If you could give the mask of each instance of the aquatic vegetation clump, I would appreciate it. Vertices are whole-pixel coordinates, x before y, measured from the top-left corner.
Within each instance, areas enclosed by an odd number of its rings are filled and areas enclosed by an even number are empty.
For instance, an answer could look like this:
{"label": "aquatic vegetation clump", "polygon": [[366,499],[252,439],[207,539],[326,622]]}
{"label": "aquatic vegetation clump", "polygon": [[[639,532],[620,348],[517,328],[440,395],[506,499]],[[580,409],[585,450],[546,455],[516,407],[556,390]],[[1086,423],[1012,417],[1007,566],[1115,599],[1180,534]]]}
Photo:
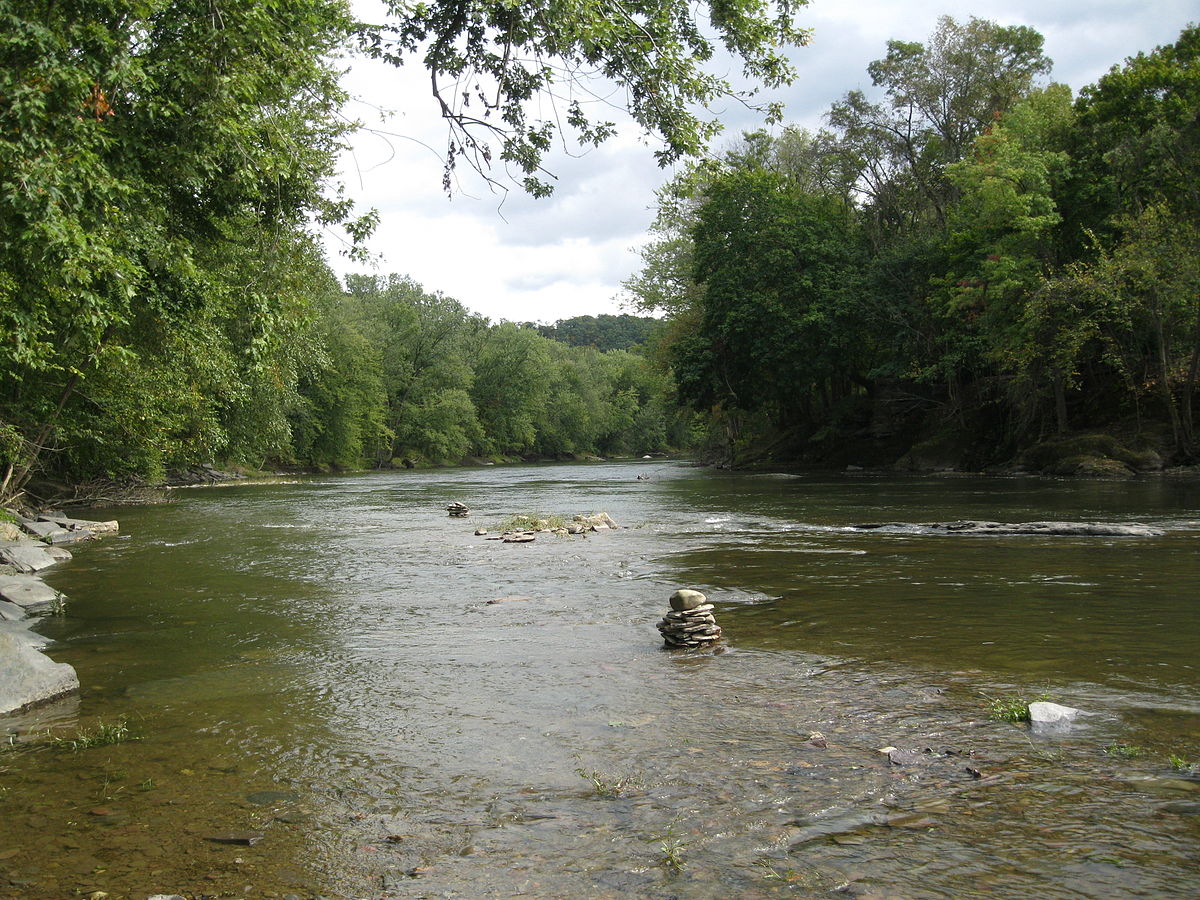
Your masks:
{"label": "aquatic vegetation clump", "polygon": [[1014,696],[1008,696],[999,698],[992,698],[989,702],[989,718],[1000,721],[1019,722],[1026,722],[1030,720],[1029,701],[1023,698]]}
{"label": "aquatic vegetation clump", "polygon": [[608,798],[616,798],[630,792],[636,792],[644,789],[644,781],[636,775],[614,775],[578,767],[575,772],[581,777],[591,782],[593,790],[597,797]]}
{"label": "aquatic vegetation clump", "polygon": [[524,514],[517,514],[506,519],[499,525],[499,530],[504,531],[551,531],[567,527],[567,521],[562,516],[556,515]]}
{"label": "aquatic vegetation clump", "polygon": [[1175,754],[1169,754],[1168,760],[1174,770],[1193,775],[1200,774],[1200,762],[1194,762],[1190,761],[1185,758]]}
{"label": "aquatic vegetation clump", "polygon": [[113,745],[142,739],[130,731],[126,720],[122,718],[110,723],[99,721],[93,729],[80,729],[74,736],[50,735],[47,743],[53,748],[78,752],[96,747]]}
{"label": "aquatic vegetation clump", "polygon": [[651,839],[659,843],[659,864],[670,873],[679,873],[685,866],[684,853],[688,843],[675,831],[675,823],[671,822],[663,834]]}
{"label": "aquatic vegetation clump", "polygon": [[1146,749],[1137,745],[1116,742],[1106,747],[1104,751],[1107,755],[1117,758],[1124,759],[1131,759],[1146,755]]}

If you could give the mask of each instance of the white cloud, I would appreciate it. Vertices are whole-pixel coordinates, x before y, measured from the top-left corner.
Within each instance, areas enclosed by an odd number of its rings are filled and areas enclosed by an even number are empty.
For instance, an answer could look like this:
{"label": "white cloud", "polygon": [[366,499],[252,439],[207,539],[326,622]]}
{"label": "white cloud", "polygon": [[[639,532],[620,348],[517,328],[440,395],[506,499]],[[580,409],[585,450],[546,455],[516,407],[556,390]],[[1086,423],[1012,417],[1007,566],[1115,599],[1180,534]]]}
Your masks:
{"label": "white cloud", "polygon": [[[369,248],[383,258],[377,271],[403,273],[464,303],[468,308],[494,319],[551,321],[576,315],[618,311],[619,283],[638,267],[635,250],[653,218],[654,190],[671,175],[656,168],[650,147],[627,134],[580,156],[558,151],[547,162],[558,179],[554,196],[538,201],[513,191],[506,196],[489,191],[480,178],[465,170],[458,174],[459,191],[449,198],[443,193],[441,156],[447,134],[430,98],[428,76],[417,61],[401,69],[356,60],[344,83],[357,99],[346,112],[372,126],[354,138],[354,150],[343,158],[343,176],[350,194],[364,207],[377,207],[382,220]],[[1077,90],[1129,56],[1175,40],[1180,30],[1197,17],[1193,0],[1004,0],[966,0],[947,10],[944,2],[813,0],[799,19],[814,32],[811,46],[794,51],[799,79],[779,95],[788,103],[788,121],[818,128],[830,103],[852,88],[869,89],[866,65],[886,52],[887,39],[924,40],[945,11],[962,20],[972,16],[1034,27],[1046,38],[1046,52],[1055,62],[1053,77]],[[733,103],[721,113],[730,138],[761,123]],[[330,261],[339,273],[362,270],[338,256]],[[386,122],[378,121],[376,106],[401,111]],[[369,3],[362,3],[358,14],[371,19]]]}

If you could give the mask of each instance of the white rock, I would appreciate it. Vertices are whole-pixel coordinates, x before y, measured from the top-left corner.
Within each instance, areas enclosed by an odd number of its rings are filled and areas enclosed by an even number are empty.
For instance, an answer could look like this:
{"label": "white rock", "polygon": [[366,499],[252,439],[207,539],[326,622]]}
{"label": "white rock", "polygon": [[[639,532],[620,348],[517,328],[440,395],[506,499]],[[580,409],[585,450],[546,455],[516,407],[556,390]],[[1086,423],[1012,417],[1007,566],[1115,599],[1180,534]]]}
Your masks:
{"label": "white rock", "polygon": [[1035,728],[1063,728],[1068,727],[1078,714],[1080,710],[1049,702],[1040,701],[1029,704],[1029,710],[1031,726]]}

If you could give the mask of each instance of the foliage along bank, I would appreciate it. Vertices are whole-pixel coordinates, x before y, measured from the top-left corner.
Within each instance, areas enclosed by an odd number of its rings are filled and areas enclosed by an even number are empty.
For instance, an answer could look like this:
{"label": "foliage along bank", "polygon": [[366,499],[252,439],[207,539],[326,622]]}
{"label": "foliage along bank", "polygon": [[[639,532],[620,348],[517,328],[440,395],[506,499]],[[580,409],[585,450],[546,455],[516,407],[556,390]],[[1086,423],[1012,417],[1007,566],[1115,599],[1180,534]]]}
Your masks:
{"label": "foliage along bank", "polygon": [[0,0],[0,501],[19,496],[32,477],[153,479],[173,463],[225,460],[255,464],[281,458],[347,464],[361,453],[374,460],[409,451],[440,457],[462,451],[517,452],[656,445],[671,428],[629,358],[568,356],[511,326],[454,328],[452,362],[430,363],[420,351],[362,329],[363,311],[344,298],[325,266],[318,240],[323,229],[341,228],[354,248],[372,230],[375,216],[356,215],[335,184],[336,161],[354,124],[343,116],[339,69],[354,55],[427,69],[431,94],[421,99],[447,123],[445,184],[453,187],[460,168],[472,168],[494,185],[508,178],[539,197],[552,189],[542,158],[558,138],[595,146],[616,133],[613,123],[592,118],[596,74],[624,95],[629,116],[654,140],[663,164],[697,153],[719,128],[707,104],[751,94],[711,69],[717,41],[737,57],[751,85],[784,85],[796,75],[782,51],[807,39],[793,21],[804,0],[743,4],[629,0],[620,10],[594,0],[571,4],[443,1],[385,4],[378,22],[357,22],[345,0],[221,1]]}
{"label": "foliage along bank", "polygon": [[666,348],[681,399],[707,415],[725,456],[743,464],[758,458],[926,468],[978,468],[1017,459],[1041,471],[1115,471],[1197,461],[1196,390],[1200,361],[1200,28],[1188,27],[1176,43],[1130,59],[1075,95],[1066,85],[1045,82],[1052,66],[1034,29],[944,18],[926,43],[889,41],[886,55],[868,67],[878,99],[853,90],[828,110],[828,129],[749,134],[720,159],[695,165],[661,191],[655,241],[644,250],[642,271],[625,285],[639,307],[668,315]]}

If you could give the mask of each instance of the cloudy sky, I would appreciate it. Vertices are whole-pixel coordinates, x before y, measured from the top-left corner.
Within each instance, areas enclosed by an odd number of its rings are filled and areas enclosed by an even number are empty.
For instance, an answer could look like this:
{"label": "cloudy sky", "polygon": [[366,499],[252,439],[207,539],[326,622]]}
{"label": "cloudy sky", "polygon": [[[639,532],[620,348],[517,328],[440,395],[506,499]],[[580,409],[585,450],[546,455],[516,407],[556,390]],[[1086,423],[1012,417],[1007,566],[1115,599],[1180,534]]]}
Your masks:
{"label": "cloudy sky", "polygon": [[[553,197],[536,201],[515,190],[499,195],[465,171],[457,191],[449,197],[442,191],[442,163],[434,148],[444,147],[446,131],[430,99],[428,77],[418,65],[399,69],[356,61],[344,82],[355,98],[346,113],[367,124],[342,162],[346,190],[363,206],[378,209],[382,221],[368,247],[377,258],[374,268],[350,263],[338,253],[338,242],[332,235],[327,243],[335,272],[403,273],[493,319],[549,322],[578,315],[622,312],[619,284],[638,268],[637,250],[653,217],[654,190],[672,175],[653,164],[652,149],[632,131],[578,157],[559,152],[547,164],[559,180]],[[811,0],[799,21],[814,32],[809,46],[792,51],[800,77],[780,95],[787,105],[787,121],[818,128],[829,105],[850,89],[871,90],[866,64],[885,55],[887,39],[926,40],[943,13],[962,21],[974,16],[1010,25],[1031,25],[1045,36],[1045,50],[1054,62],[1053,79],[1078,90],[1130,55],[1175,40],[1183,26],[1200,19],[1194,0],[1004,0]],[[737,106],[721,111],[727,140],[758,124]],[[356,12],[366,20],[379,19],[372,0],[355,0]]]}

